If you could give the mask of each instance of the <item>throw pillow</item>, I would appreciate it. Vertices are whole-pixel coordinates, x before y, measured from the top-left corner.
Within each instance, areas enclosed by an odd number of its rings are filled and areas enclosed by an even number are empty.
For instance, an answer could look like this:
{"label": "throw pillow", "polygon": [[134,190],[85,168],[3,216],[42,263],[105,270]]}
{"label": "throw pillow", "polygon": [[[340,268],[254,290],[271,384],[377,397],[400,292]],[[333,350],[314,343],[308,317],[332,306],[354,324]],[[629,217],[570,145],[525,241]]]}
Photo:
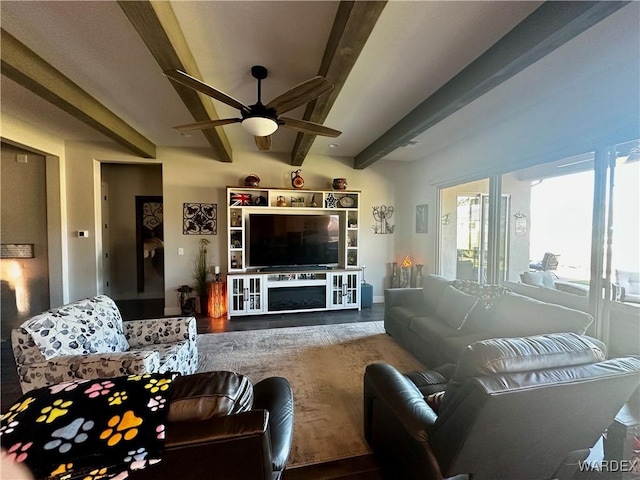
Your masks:
{"label": "throw pillow", "polygon": [[534,286],[545,288],[555,289],[555,283],[552,276],[550,272],[523,272],[520,276],[523,283]]}
{"label": "throw pillow", "polygon": [[457,289],[449,284],[444,290],[438,302],[436,310],[436,315],[447,323],[451,327],[458,330],[462,329],[470,313],[478,302],[479,297],[467,294]]}
{"label": "throw pillow", "polygon": [[444,277],[432,274],[424,276],[423,283],[423,295],[425,302],[429,308],[429,312],[434,312],[445,288],[452,282]]}

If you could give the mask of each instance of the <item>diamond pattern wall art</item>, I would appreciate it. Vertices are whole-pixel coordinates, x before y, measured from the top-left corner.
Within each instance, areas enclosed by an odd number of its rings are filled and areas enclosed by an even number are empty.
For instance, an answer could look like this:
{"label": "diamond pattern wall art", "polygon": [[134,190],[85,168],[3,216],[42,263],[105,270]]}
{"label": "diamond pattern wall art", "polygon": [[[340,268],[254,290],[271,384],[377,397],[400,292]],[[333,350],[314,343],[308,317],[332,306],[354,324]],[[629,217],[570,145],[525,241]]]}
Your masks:
{"label": "diamond pattern wall art", "polygon": [[183,203],[183,235],[217,235],[217,204],[205,203]]}

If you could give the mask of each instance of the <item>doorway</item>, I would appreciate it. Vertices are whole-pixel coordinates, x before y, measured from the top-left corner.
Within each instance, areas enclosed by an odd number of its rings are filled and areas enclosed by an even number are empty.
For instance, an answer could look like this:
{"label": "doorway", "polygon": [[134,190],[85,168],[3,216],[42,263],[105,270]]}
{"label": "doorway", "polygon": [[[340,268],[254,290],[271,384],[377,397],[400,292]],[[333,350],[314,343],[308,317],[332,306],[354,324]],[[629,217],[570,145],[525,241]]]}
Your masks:
{"label": "doorway", "polygon": [[[106,210],[103,204],[103,233],[108,236],[108,241],[103,241],[103,268],[110,281],[109,289],[112,297],[120,307],[138,312],[143,306],[148,312],[148,305],[153,303],[155,315],[162,315],[164,311],[164,251],[162,247],[164,237],[162,217],[162,165],[110,163],[101,163],[101,179],[108,191]],[[145,261],[145,249],[148,256]]]}

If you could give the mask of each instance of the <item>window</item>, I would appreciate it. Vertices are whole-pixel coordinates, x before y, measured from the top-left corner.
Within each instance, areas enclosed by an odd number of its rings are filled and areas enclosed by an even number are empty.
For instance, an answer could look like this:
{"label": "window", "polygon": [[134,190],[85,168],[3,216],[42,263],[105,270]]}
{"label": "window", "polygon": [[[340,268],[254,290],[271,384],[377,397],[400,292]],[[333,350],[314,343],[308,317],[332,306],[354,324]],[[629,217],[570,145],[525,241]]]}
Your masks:
{"label": "window", "polygon": [[640,185],[640,141],[635,141],[602,148],[492,177],[440,189],[440,218],[438,251],[439,273],[448,278],[468,279],[486,283],[505,283],[508,287],[542,300],[584,310],[592,314],[597,321],[588,333],[607,341],[611,355],[640,354]]}

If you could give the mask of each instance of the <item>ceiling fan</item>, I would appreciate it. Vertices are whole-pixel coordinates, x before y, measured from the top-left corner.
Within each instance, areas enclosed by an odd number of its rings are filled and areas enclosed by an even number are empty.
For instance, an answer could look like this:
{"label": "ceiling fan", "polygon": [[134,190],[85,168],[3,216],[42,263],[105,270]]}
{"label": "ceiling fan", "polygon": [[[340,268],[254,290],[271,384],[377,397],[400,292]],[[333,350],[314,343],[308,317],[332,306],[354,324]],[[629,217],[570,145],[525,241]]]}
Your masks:
{"label": "ceiling fan", "polygon": [[248,106],[218,90],[179,70],[171,70],[163,72],[166,76],[175,81],[240,110],[241,118],[230,118],[198,122],[175,127],[179,132],[211,128],[234,123],[241,123],[244,129],[254,136],[255,142],[259,150],[271,150],[271,135],[281,126],[289,129],[308,134],[332,137],[338,137],[342,132],[313,122],[280,116],[281,114],[307,103],[332,90],[334,86],[323,77],[317,76],[299,84],[274,99],[264,106],[261,101],[261,81],[267,77],[268,71],[264,66],[252,66],[251,75],[258,80],[257,100],[255,104]]}

